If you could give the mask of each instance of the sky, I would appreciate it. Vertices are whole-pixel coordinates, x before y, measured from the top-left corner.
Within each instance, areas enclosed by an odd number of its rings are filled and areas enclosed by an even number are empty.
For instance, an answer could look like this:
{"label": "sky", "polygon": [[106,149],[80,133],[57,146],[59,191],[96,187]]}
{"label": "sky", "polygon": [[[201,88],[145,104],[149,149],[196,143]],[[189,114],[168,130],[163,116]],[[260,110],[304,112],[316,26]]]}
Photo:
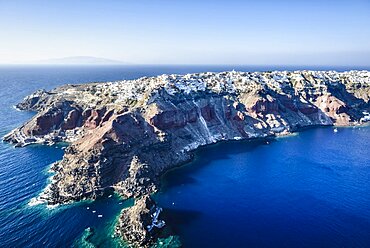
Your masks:
{"label": "sky", "polygon": [[325,0],[280,0],[239,1],[235,0],[183,0],[72,0],[55,1],[45,0],[0,0],[0,63],[31,63],[45,59],[74,56],[90,56],[118,60],[133,64],[234,64],[257,65],[335,65],[370,66],[370,0],[337,1]]}

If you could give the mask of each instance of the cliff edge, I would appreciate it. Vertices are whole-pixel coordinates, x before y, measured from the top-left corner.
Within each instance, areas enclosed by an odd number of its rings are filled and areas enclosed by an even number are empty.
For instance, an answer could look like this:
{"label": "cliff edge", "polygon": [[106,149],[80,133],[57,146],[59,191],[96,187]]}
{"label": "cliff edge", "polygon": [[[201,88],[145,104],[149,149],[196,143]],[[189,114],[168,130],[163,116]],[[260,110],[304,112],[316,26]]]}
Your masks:
{"label": "cliff edge", "polygon": [[[5,141],[10,142],[17,146],[23,146],[34,143],[51,144],[62,141],[69,142],[62,160],[55,163],[52,168],[55,172],[51,183],[38,198],[48,204],[57,204],[86,199],[93,199],[102,195],[108,190],[113,190],[125,198],[138,198],[137,203],[131,209],[123,211],[116,231],[130,242],[139,246],[151,245],[155,236],[142,221],[144,215],[147,221],[148,206],[154,204],[149,196],[159,188],[159,177],[169,169],[191,160],[193,151],[199,147],[221,141],[238,140],[284,135],[307,127],[336,125],[341,126],[358,125],[370,120],[370,72],[366,71],[337,72],[333,71],[307,71],[239,72],[232,71],[217,73],[210,72],[182,75],[165,75],[115,82],[63,86],[50,91],[40,90],[27,97],[15,107],[24,110],[37,111],[36,115],[30,120],[4,137]],[[126,230],[135,230],[135,235],[129,235]]]}

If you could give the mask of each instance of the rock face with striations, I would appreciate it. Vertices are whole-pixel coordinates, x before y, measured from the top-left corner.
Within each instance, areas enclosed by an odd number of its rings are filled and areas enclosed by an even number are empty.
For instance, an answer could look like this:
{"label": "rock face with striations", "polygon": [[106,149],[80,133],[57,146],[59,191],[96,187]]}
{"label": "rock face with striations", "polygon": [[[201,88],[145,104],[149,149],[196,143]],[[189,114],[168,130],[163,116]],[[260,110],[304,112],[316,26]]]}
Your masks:
{"label": "rock face with striations", "polygon": [[[70,142],[61,161],[54,164],[53,169],[56,172],[51,183],[39,198],[50,204],[55,204],[98,197],[108,190],[114,190],[125,198],[145,196],[156,191],[159,185],[159,177],[169,169],[192,159],[192,152],[199,147],[221,141],[247,139],[287,134],[306,127],[336,125],[357,125],[369,120],[370,72],[364,71],[337,72],[331,71],[299,71],[293,72],[281,71],[248,73],[250,72],[231,72],[189,74],[185,75],[165,75],[126,81],[63,86],[50,91],[38,91],[25,98],[23,102],[17,105],[19,109],[37,111],[36,115],[29,121],[6,136],[4,140],[20,146],[36,143],[50,144],[60,141]],[[151,237],[144,230],[138,231],[135,239],[149,241]],[[122,234],[124,229],[136,222],[125,221],[126,225],[119,225]],[[129,235],[123,237],[130,239]]]}

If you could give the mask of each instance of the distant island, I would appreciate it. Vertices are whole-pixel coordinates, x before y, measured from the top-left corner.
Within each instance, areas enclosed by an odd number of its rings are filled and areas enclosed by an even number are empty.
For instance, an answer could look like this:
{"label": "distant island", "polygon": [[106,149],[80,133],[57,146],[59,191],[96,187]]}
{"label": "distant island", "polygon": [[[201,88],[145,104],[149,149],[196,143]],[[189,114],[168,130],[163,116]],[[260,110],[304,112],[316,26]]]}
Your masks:
{"label": "distant island", "polygon": [[87,56],[72,56],[74,57],[69,57],[57,58],[42,60],[37,61],[33,61],[32,64],[49,65],[124,65],[129,63],[127,63],[122,61],[103,58]]}
{"label": "distant island", "polygon": [[44,144],[52,144],[63,141],[71,143],[65,150],[64,158],[52,165],[52,170],[56,173],[42,194],[33,200],[32,204],[42,203],[54,205],[95,198],[114,192],[125,198],[135,198],[134,206],[123,209],[116,227],[116,234],[135,246],[150,246],[157,238],[167,234],[165,221],[160,218],[161,209],[150,196],[159,189],[161,176],[170,169],[190,161],[193,157],[193,152],[199,147],[219,142],[226,141],[272,138],[296,132],[305,128],[320,126],[340,126],[359,125],[370,121],[370,72],[366,71],[337,72],[333,71],[295,71],[243,72],[229,71],[217,73],[209,72],[181,75],[164,75],[125,81],[62,86],[50,91],[40,90],[27,97],[15,107],[22,110],[38,111],[36,115],[24,124],[4,137],[4,140],[20,147],[35,143]]}

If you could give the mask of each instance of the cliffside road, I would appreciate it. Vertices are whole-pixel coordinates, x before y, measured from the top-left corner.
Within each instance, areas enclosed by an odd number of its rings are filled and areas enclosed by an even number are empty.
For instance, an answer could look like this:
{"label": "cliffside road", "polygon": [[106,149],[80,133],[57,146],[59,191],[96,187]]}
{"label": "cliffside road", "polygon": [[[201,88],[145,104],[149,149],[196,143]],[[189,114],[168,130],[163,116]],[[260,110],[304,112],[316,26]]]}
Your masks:
{"label": "cliffside road", "polygon": [[[202,146],[222,141],[269,137],[285,135],[307,127],[335,125],[339,126],[358,125],[370,120],[370,72],[366,71],[337,72],[333,71],[310,71],[238,72],[232,71],[217,73],[210,72],[182,75],[163,75],[156,77],[146,77],[135,80],[77,85],[68,85],[49,91],[40,90],[25,98],[17,107],[22,110],[38,111],[36,115],[30,120],[4,137],[4,140],[12,143],[16,146],[23,146],[34,143],[49,144],[62,141],[71,142],[62,160],[53,165],[54,175],[51,183],[40,196],[39,200],[51,205],[86,199],[93,199],[104,194],[108,190],[114,190],[124,198],[134,197],[138,199],[133,207],[124,210],[117,226],[117,232],[134,245],[145,246],[152,244],[160,229],[155,227],[150,232],[146,227],[151,224],[152,219],[149,213],[155,205],[148,195],[158,190],[160,176],[169,169],[191,160],[193,151]],[[136,230],[130,234],[126,230]]]}

